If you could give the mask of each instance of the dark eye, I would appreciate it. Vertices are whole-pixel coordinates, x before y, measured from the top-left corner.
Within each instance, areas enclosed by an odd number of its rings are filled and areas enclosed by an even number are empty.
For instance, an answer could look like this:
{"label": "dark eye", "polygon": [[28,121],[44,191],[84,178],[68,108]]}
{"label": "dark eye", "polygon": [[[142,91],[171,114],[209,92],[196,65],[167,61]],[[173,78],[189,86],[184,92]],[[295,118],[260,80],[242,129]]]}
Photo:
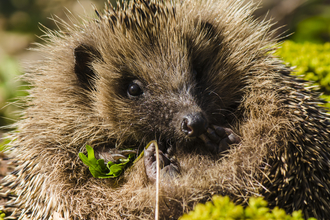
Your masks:
{"label": "dark eye", "polygon": [[127,91],[130,96],[138,96],[142,94],[143,92],[141,88],[137,83],[133,82],[129,84],[128,89]]}

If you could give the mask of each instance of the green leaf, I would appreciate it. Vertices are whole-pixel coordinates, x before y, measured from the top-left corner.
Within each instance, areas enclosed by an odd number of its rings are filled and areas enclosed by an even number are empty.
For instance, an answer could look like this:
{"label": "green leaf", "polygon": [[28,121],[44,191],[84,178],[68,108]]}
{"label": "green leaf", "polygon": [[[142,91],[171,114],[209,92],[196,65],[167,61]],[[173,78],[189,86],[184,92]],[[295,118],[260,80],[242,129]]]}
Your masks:
{"label": "green leaf", "polygon": [[122,159],[121,158],[120,163],[117,164],[110,161],[106,164],[105,164],[103,159],[98,159],[98,161],[95,157],[93,148],[88,145],[86,145],[87,152],[88,156],[86,157],[83,153],[79,153],[79,157],[83,162],[84,164],[88,166],[91,173],[95,178],[115,178],[121,175],[126,167],[127,167],[129,162],[133,161],[135,154],[130,154],[127,159]]}

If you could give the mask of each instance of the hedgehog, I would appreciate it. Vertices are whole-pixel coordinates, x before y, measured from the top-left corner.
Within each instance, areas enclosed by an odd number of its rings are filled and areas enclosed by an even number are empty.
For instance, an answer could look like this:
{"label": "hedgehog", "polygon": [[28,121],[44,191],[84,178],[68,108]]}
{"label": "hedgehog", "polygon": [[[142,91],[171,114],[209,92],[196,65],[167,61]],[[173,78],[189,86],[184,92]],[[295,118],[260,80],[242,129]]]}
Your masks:
{"label": "hedgehog", "polygon": [[156,185],[156,151],[154,143],[145,151],[143,158],[121,176],[114,179],[95,179],[77,155],[82,152],[86,154],[85,145],[93,146],[95,157],[116,162],[117,157],[126,158],[125,149],[132,149],[139,154],[152,139],[159,145],[160,182],[159,199],[159,219],[176,219],[193,208],[198,203],[208,202],[213,195],[227,195],[238,204],[246,204],[250,196],[261,196],[273,207],[277,206],[289,212],[301,210],[306,218],[315,217],[320,220],[330,217],[330,135],[329,118],[315,89],[302,80],[290,74],[295,70],[286,66],[273,54],[278,45],[270,21],[258,20],[251,15],[256,8],[253,4],[235,0],[207,1],[190,0],[180,1],[132,0],[114,7],[109,3],[102,14],[96,9],[94,18],[85,18],[81,23],[69,24],[59,20],[60,31],[45,30],[47,37],[38,50],[44,54],[44,60],[31,64],[23,78],[31,85],[22,117],[16,124],[16,131],[11,134],[12,158],[16,166],[15,170],[4,178],[4,185],[12,189],[16,195],[7,205],[16,208],[12,215],[22,219],[82,219],[153,219],[155,215]]}

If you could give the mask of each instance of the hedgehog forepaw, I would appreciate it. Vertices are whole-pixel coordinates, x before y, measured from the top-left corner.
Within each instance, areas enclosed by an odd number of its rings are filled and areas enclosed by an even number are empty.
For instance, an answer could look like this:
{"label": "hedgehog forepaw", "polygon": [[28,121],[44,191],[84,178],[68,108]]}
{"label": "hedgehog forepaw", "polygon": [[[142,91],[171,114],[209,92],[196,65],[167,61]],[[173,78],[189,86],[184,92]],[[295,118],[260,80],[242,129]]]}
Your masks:
{"label": "hedgehog forepaw", "polygon": [[224,151],[228,149],[231,144],[239,144],[241,140],[239,136],[233,132],[230,128],[226,128],[214,125],[212,128],[208,128],[206,133],[199,136],[199,138],[203,140],[207,149],[213,153],[219,153]]}
{"label": "hedgehog forepaw", "polygon": [[[175,159],[174,157],[170,158],[167,154],[164,154],[162,150],[159,150],[159,157],[160,175],[166,179],[169,178],[173,178],[177,177],[180,173],[180,168],[179,164]],[[146,172],[148,178],[151,182],[155,182],[156,180],[157,168],[156,153],[156,149],[154,144],[152,144],[147,148],[149,149],[145,149],[144,156],[144,161]]]}

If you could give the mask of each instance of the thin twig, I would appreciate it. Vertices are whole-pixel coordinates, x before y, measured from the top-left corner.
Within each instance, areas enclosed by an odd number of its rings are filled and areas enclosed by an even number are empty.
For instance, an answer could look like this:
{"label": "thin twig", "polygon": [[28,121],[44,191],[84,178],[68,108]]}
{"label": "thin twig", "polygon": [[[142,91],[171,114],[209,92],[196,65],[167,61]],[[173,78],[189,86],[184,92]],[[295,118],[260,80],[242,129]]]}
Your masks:
{"label": "thin twig", "polygon": [[156,161],[157,165],[156,170],[157,174],[156,172],[156,199],[155,216],[155,220],[159,220],[159,175],[160,171],[159,164],[159,151],[157,142],[155,141],[156,157]]}

